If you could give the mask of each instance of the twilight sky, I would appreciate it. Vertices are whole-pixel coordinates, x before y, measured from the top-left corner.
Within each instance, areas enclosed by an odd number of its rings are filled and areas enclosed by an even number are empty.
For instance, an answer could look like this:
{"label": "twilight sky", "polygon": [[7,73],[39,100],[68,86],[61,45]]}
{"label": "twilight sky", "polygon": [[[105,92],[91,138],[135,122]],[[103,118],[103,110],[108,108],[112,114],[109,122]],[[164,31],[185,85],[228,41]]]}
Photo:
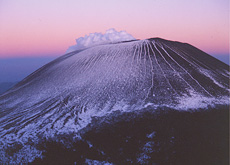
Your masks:
{"label": "twilight sky", "polygon": [[189,43],[212,55],[220,54],[221,55],[229,55],[229,0],[0,0],[0,58],[19,57],[57,56],[63,55],[70,45],[75,45],[75,39],[90,33],[99,32],[104,33],[107,29],[114,28],[118,31],[125,30],[136,38],[141,39],[157,37]]}

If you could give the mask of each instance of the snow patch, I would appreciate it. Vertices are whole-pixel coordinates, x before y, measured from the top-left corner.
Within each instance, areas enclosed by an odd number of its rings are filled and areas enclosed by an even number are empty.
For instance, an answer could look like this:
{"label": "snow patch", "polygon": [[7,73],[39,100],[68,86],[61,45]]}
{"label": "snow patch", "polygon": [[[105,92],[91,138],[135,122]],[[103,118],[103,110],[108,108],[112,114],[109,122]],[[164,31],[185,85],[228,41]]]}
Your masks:
{"label": "snow patch", "polygon": [[206,97],[195,93],[191,91],[191,93],[190,91],[191,96],[186,96],[182,97],[179,101],[179,103],[175,108],[179,110],[197,109],[202,108],[208,108],[208,106],[214,106],[219,104],[222,105],[227,105],[229,104],[229,100],[228,97],[224,96],[216,98],[214,97]]}
{"label": "snow patch", "polygon": [[94,32],[96,33],[91,33],[88,35],[83,36],[85,37],[81,37],[75,40],[77,44],[69,47],[66,52],[67,53],[69,53],[76,50],[87,48],[89,47],[98,45],[103,44],[118,42],[125,41],[135,40],[135,38],[130,34],[125,31],[121,31],[119,32],[117,31],[113,28],[106,30],[105,34]]}
{"label": "snow patch", "polygon": [[[112,165],[112,163],[108,163],[110,162],[96,160],[86,159],[85,163],[89,165],[102,165],[100,164],[107,165]],[[76,163],[77,165],[77,162]]]}

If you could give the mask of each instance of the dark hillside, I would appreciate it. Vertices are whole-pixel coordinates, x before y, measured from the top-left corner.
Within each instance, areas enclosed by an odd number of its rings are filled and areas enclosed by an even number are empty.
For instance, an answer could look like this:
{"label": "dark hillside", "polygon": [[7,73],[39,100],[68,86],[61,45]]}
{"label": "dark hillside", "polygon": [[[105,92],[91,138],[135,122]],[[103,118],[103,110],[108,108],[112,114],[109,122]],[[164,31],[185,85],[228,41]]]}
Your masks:
{"label": "dark hillside", "polygon": [[[131,113],[126,113],[114,112],[113,115],[101,118],[96,118],[88,127],[81,131],[82,140],[78,139],[68,147],[68,145],[52,141],[43,141],[45,151],[43,160],[37,159],[31,164],[74,164],[75,161],[78,164],[83,164],[88,160],[96,160],[99,162],[109,162],[113,164],[153,164],[166,165],[170,164],[181,165],[228,165],[229,159],[229,117],[229,111],[227,106],[220,106],[217,108],[201,109],[194,111],[179,111],[171,109],[165,110],[155,110],[155,113],[150,109],[145,109],[141,112]],[[71,141],[71,136],[65,135]]]}

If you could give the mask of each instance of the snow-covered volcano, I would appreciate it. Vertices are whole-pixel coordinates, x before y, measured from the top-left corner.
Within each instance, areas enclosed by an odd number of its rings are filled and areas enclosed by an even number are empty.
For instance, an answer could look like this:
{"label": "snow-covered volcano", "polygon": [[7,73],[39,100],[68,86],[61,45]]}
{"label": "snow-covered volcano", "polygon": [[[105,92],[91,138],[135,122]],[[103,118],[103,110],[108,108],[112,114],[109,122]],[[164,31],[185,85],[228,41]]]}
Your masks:
{"label": "snow-covered volcano", "polygon": [[[158,38],[129,41],[98,45],[88,48],[74,51],[63,56],[55,60],[44,66],[26,78],[9,91],[0,96],[0,155],[2,162],[19,161],[23,160],[27,162],[33,161],[35,157],[39,157],[43,152],[36,148],[36,143],[42,138],[55,138],[55,136],[63,134],[77,134],[79,130],[87,126],[91,121],[92,117],[108,115],[115,111],[126,112],[131,112],[140,110],[147,107],[157,108],[160,107],[170,107],[179,110],[195,109],[222,104],[229,104],[228,100],[229,94],[229,75],[228,66],[198,49],[188,44],[184,43],[169,41]],[[19,144],[22,146],[11,155],[7,155],[7,150],[15,144]]]}

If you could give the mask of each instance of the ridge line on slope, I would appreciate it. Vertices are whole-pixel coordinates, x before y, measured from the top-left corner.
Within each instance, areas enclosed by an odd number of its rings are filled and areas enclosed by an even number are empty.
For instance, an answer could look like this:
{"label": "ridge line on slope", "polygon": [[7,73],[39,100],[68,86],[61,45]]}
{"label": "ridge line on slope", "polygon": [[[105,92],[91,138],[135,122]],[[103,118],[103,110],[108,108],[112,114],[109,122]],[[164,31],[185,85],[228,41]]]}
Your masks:
{"label": "ridge line on slope", "polygon": [[[205,91],[208,95],[213,97],[213,95],[208,92],[203,86],[199,84],[197,80],[189,73],[188,72],[188,71],[179,64],[170,56],[166,50],[162,47],[162,48],[171,59],[180,67],[194,80],[198,85],[199,86]],[[177,53],[176,52],[176,54],[177,54]],[[180,55],[179,54],[179,56],[180,56]]]}
{"label": "ridge line on slope", "polygon": [[[151,48],[151,44],[150,47],[152,51],[155,58],[155,60],[161,71],[162,72],[165,79],[171,88],[174,90],[174,89],[168,79],[168,77],[167,79],[163,70],[158,62],[157,58],[156,57],[155,53],[152,47]],[[155,43],[156,42],[153,43],[152,41],[153,46]]]}
{"label": "ridge line on slope", "polygon": [[148,43],[146,40],[147,45],[146,43],[148,55],[150,61],[151,69],[151,85],[149,89],[145,99],[143,100],[146,100],[150,92],[154,85],[154,81],[153,80],[154,74],[153,69],[154,71],[153,66],[153,61],[151,59],[148,45]]}
{"label": "ridge line on slope", "polygon": [[[195,89],[182,77],[171,65],[171,63],[170,65],[168,61],[167,63],[167,59],[166,61],[165,57],[163,57],[163,56],[160,51],[159,51],[157,47],[155,47],[164,60],[175,73],[180,77],[181,77],[182,80],[191,88],[195,91]],[[162,48],[162,50],[163,50],[163,49]]]}

